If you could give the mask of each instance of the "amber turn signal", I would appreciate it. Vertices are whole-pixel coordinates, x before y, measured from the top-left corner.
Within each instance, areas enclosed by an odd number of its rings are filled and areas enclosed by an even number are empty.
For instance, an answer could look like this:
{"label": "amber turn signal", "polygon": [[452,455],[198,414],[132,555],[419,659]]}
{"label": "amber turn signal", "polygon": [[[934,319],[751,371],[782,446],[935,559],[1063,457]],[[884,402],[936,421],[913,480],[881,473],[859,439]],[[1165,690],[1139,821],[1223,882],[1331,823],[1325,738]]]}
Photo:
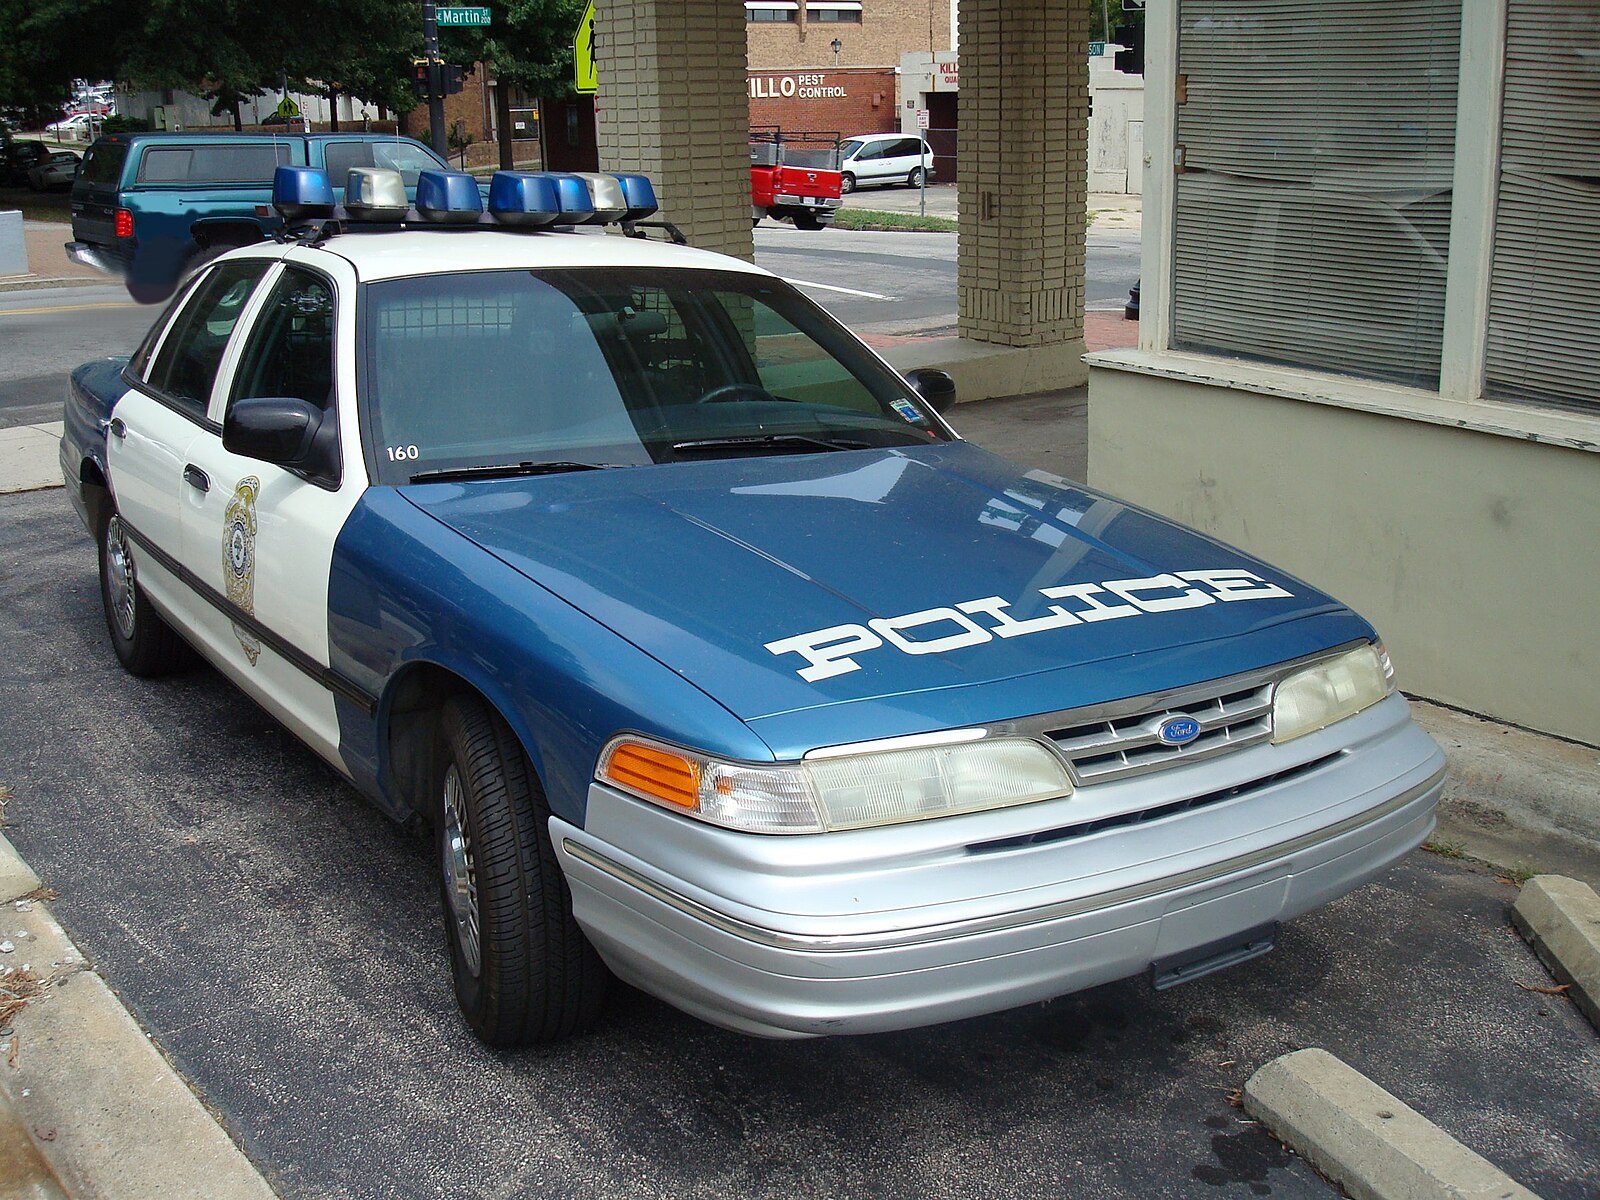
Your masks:
{"label": "amber turn signal", "polygon": [[693,810],[699,808],[700,763],[657,746],[624,740],[615,745],[601,771],[603,777],[621,786],[678,808]]}

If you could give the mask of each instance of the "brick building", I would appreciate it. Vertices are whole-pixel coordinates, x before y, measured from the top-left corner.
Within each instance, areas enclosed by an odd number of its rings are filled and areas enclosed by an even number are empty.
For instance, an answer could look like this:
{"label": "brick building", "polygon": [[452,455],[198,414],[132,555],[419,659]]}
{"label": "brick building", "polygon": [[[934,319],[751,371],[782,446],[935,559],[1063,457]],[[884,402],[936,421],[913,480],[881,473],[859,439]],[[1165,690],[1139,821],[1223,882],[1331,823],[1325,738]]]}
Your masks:
{"label": "brick building", "polygon": [[898,69],[902,54],[948,52],[952,47],[953,0],[747,0],[745,6],[751,127],[777,125],[787,129],[833,130],[845,135],[915,128],[915,111],[903,118]]}

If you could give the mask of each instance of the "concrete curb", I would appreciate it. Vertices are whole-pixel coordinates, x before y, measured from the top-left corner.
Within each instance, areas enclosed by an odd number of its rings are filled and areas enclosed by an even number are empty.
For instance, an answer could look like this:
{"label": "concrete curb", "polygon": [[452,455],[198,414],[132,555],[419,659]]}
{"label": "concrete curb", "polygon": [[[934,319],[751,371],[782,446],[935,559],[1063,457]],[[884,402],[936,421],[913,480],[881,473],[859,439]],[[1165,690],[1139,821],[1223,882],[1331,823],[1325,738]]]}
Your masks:
{"label": "concrete curb", "polygon": [[0,293],[35,290],[50,288],[68,288],[106,286],[106,279],[97,279],[67,276],[41,276],[32,275],[0,277]]}
{"label": "concrete curb", "polygon": [[1356,1200],[1537,1200],[1537,1196],[1329,1052],[1314,1048],[1283,1055],[1254,1072],[1244,1089],[1244,1109]]}
{"label": "concrete curb", "polygon": [[1600,896],[1586,883],[1557,875],[1539,875],[1528,880],[1521,889],[1512,910],[1512,922],[1560,983],[1570,985],[1568,995],[1596,1028],[1600,1031]]}
{"label": "concrete curb", "polygon": [[0,836],[0,878],[9,882],[0,895],[0,948],[9,942],[16,948],[4,957],[28,963],[46,986],[10,1023],[14,1036],[0,1044],[0,1084],[24,1130],[48,1131],[48,1143],[36,1146],[69,1194],[103,1200],[138,1200],[154,1196],[204,1196],[218,1200],[271,1200],[275,1193],[147,1037],[42,904],[10,889],[34,876],[7,840]]}

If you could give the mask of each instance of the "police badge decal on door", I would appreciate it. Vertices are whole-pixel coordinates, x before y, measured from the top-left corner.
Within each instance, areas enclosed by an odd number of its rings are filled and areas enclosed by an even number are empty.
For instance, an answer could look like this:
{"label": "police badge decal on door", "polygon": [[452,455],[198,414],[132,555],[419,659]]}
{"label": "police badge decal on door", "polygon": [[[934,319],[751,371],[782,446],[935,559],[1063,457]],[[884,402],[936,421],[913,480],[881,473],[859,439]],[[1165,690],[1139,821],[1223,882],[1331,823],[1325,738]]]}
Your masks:
{"label": "police badge decal on door", "polygon": [[[225,512],[223,538],[224,575],[228,600],[244,613],[253,615],[256,522],[255,501],[261,485],[258,477],[248,476],[239,482]],[[260,642],[238,624],[233,623],[233,631],[252,666],[256,664],[260,651]]]}

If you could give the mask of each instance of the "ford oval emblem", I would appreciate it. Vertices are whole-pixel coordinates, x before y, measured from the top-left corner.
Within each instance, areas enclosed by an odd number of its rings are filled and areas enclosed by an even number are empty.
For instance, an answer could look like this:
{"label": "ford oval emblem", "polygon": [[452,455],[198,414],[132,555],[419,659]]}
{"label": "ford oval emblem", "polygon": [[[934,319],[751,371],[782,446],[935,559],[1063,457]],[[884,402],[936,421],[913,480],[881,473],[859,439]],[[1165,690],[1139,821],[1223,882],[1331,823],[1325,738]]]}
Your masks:
{"label": "ford oval emblem", "polygon": [[1196,739],[1202,731],[1198,721],[1186,715],[1169,716],[1163,720],[1156,731],[1158,739],[1166,745],[1179,746],[1189,743]]}

